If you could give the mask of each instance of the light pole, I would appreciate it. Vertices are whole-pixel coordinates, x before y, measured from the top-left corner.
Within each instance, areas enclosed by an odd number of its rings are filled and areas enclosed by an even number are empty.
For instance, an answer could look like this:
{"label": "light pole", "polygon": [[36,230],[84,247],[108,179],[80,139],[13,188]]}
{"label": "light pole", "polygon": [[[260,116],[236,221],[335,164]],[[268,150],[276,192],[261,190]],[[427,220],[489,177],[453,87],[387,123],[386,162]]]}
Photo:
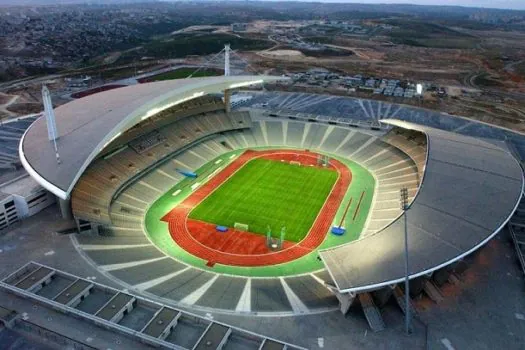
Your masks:
{"label": "light pole", "polygon": [[408,200],[408,191],[406,187],[400,189],[400,204],[404,214],[404,221],[405,255],[405,330],[407,335],[411,334],[410,333],[410,322],[409,285],[409,271],[408,248],[407,220]]}

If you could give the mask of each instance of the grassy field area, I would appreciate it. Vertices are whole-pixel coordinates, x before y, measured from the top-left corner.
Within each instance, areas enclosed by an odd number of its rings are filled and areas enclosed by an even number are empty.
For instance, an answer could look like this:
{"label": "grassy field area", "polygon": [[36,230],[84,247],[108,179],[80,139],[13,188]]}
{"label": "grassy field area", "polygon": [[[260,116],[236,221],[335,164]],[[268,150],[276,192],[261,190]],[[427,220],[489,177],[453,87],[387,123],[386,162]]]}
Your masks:
{"label": "grassy field area", "polygon": [[245,38],[238,37],[227,34],[219,34],[185,33],[170,37],[151,41],[141,46],[140,49],[124,52],[118,62],[132,62],[136,60],[140,61],[142,57],[165,58],[176,58],[185,57],[189,55],[204,55],[215,54],[221,51],[224,47],[224,43],[230,43],[232,49],[244,51],[265,49],[274,45],[271,41]]}
{"label": "grassy field area", "polygon": [[202,202],[190,213],[190,218],[224,226],[233,227],[235,223],[249,224],[249,232],[265,234],[269,225],[275,238],[279,236],[281,227],[286,227],[286,240],[295,242],[299,242],[305,237],[322,207],[338,176],[337,172],[332,170],[301,166],[264,159],[254,159],[246,164]]}
{"label": "grassy field area", "polygon": [[[182,262],[206,270],[233,275],[265,277],[286,276],[307,273],[322,269],[324,265],[318,258],[317,249],[303,257],[288,263],[270,266],[250,267],[233,266],[217,264],[213,267],[206,266],[207,261],[192,255],[177,245],[170,234],[168,224],[160,219],[192,193],[191,186],[203,178],[228,164],[240,151],[226,153],[211,161],[195,171],[199,176],[198,179],[186,178],[175,185],[150,207],[146,215],[145,224],[148,236],[156,246],[160,248],[164,253]],[[352,173],[352,181],[334,220],[334,224],[339,222],[343,218],[345,209],[351,198],[354,198],[349,209],[344,225],[348,231],[342,236],[338,236],[328,233],[319,249],[324,249],[348,243],[358,239],[366,221],[373,197],[375,184],[374,178],[367,170],[356,163],[331,155],[349,167]],[[357,210],[358,199],[364,189],[366,193],[360,207],[360,214],[353,220],[353,213]],[[173,192],[181,190],[179,194],[174,197]]]}
{"label": "grassy field area", "polygon": [[181,79],[186,78],[193,73],[193,77],[218,76],[223,74],[222,70],[214,69],[202,69],[194,73],[194,72],[199,68],[180,68],[175,70],[150,77],[146,80],[151,81],[159,81],[175,79]]}

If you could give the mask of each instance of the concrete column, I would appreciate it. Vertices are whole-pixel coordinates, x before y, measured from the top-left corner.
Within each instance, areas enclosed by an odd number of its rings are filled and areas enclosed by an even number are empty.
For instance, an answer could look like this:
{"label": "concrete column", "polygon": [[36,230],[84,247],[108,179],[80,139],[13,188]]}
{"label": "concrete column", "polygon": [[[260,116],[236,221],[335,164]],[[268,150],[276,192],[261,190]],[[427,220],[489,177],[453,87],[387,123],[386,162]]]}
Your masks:
{"label": "concrete column", "polygon": [[226,111],[226,113],[229,113],[231,110],[231,101],[230,103],[231,97],[231,90],[228,89],[224,91],[224,100]]}
{"label": "concrete column", "polygon": [[388,301],[391,297],[393,293],[393,288],[392,290],[391,286],[388,286],[372,292],[370,293],[372,294],[375,304],[380,308],[382,308]]}
{"label": "concrete column", "polygon": [[337,291],[333,291],[336,296],[339,302],[340,310],[343,315],[347,314],[349,309],[353,303],[355,299],[356,295],[353,293],[341,293]]}
{"label": "concrete column", "polygon": [[70,220],[73,219],[73,215],[71,206],[71,202],[69,199],[65,200],[62,199],[57,197],[59,204],[62,217],[64,219]]}

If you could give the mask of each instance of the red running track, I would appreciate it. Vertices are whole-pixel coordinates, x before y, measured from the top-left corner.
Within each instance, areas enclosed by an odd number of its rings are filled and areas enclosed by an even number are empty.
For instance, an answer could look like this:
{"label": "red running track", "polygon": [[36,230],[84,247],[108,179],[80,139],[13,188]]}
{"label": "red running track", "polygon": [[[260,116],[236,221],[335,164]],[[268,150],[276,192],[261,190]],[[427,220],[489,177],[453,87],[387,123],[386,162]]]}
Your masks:
{"label": "red running track", "polygon": [[352,176],[350,170],[342,163],[334,159],[330,160],[330,166],[338,171],[339,176],[309,232],[303,240],[296,244],[289,242],[285,242],[284,249],[276,252],[267,249],[264,236],[236,230],[220,233],[216,232],[215,225],[195,220],[188,219],[189,212],[239,169],[252,159],[262,157],[270,159],[290,161],[299,161],[303,164],[317,164],[317,154],[312,152],[300,150],[278,150],[258,151],[248,150],[199,188],[180,204],[161,219],[168,223],[171,236],[177,244],[191,254],[207,261],[208,267],[217,264],[240,266],[264,266],[285,263],[301,257],[309,253],[320,245],[328,232],[346,191],[351,181]]}

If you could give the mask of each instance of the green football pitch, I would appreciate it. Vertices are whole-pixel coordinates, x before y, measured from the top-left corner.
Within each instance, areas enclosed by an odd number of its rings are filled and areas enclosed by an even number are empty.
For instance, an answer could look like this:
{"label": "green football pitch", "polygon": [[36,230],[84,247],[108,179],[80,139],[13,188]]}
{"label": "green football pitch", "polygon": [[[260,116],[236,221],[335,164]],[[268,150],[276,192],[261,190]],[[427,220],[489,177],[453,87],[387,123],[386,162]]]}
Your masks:
{"label": "green football pitch", "polygon": [[219,225],[233,227],[236,222],[248,225],[248,231],[265,235],[270,226],[273,237],[279,237],[282,226],[286,228],[285,240],[299,242],[305,237],[317,216],[338,177],[338,173],[334,170],[295,165],[277,161],[264,159],[253,159],[247,163],[191,211],[189,218]]}

